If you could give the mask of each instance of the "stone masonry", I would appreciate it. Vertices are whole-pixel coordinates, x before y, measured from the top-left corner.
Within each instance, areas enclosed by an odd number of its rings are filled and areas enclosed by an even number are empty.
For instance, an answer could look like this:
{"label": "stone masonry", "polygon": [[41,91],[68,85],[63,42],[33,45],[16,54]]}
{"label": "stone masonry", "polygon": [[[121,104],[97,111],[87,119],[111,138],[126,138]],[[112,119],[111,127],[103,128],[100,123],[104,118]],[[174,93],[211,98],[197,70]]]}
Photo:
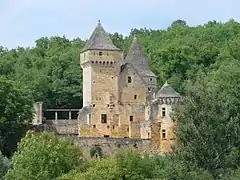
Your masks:
{"label": "stone masonry", "polygon": [[161,152],[169,152],[176,142],[176,138],[172,130],[174,123],[170,117],[172,110],[172,106],[180,103],[180,96],[167,82],[162,86],[160,90],[157,90],[157,80],[156,76],[151,70],[148,64],[148,60],[144,55],[137,37],[134,37],[126,58],[123,55],[123,51],[115,46],[102,26],[100,21],[85,46],[81,52],[80,57],[80,63],[83,70],[83,108],[79,111],[78,122],[78,136],[86,138],[100,137],[111,138],[127,138],[148,139],[150,143],[147,143],[150,149],[157,150]]}

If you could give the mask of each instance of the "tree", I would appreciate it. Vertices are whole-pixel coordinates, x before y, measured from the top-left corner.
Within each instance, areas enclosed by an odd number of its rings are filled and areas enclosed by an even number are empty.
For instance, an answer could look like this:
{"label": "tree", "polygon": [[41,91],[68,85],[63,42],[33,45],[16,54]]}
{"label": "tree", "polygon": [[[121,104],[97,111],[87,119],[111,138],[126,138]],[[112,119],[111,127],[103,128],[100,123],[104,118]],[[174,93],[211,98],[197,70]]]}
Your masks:
{"label": "tree", "polygon": [[87,161],[86,168],[84,171],[74,170],[71,172],[58,178],[58,180],[86,180],[84,179],[93,180],[100,179],[111,180],[120,179],[120,175],[119,170],[117,166],[115,158],[109,157],[105,159],[93,159],[88,162]]}
{"label": "tree", "polygon": [[7,171],[10,166],[10,161],[7,157],[3,156],[3,155],[0,151],[0,179],[2,179],[4,175],[5,175]]}
{"label": "tree", "polygon": [[22,87],[21,89],[15,86],[14,82],[6,79],[7,78],[0,78],[0,85],[1,83],[0,90],[0,151],[5,155],[10,156],[15,149],[18,141],[20,140],[24,133],[26,128],[27,128],[28,124],[32,119],[32,109],[33,103],[31,99],[28,94],[28,91]]}
{"label": "tree", "polygon": [[[239,135],[240,131],[240,98],[239,94],[240,88],[240,65],[239,61],[232,58],[232,60],[223,63],[216,69],[206,74],[202,74],[197,80],[196,82],[189,82],[186,87],[186,95],[180,107],[176,109],[176,113],[174,117],[177,121],[176,134],[180,142],[180,148],[176,152],[186,161],[194,166],[207,170],[214,174],[217,177],[224,176],[222,169],[227,169],[226,162],[233,150],[240,147],[240,139]],[[231,166],[233,169],[240,165],[238,160],[231,159],[236,163],[235,167]],[[238,159],[239,159],[239,156],[231,156]]]}
{"label": "tree", "polygon": [[12,159],[12,169],[10,169],[6,175],[5,179],[8,180],[16,179],[21,180],[51,180],[63,174],[68,172],[76,167],[81,161],[81,151],[78,147],[74,145],[72,141],[55,136],[54,134],[48,133],[32,134],[34,133],[29,132],[21,141],[18,146],[18,150],[16,151]]}

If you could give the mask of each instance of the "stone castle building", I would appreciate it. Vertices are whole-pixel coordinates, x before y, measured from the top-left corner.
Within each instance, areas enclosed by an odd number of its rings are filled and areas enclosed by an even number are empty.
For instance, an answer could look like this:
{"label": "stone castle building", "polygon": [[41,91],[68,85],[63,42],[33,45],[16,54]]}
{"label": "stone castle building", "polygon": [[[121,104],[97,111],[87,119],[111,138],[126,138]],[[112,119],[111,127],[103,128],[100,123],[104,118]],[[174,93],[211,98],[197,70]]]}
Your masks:
{"label": "stone castle building", "polygon": [[170,117],[172,106],[178,104],[180,100],[180,94],[175,91],[167,82],[162,86],[160,90],[157,89],[157,80],[156,76],[151,70],[148,63],[148,59],[144,56],[139,43],[137,37],[134,37],[126,57],[124,59],[123,51],[115,46],[107,33],[99,22],[85,46],[81,52],[80,57],[80,62],[83,74],[83,108],[79,111],[78,120],[78,135],[81,137],[98,137],[121,138],[127,138],[150,139],[152,145],[154,149],[158,149],[162,152],[167,152],[171,150],[171,146],[176,142],[175,137],[172,131],[174,124]]}

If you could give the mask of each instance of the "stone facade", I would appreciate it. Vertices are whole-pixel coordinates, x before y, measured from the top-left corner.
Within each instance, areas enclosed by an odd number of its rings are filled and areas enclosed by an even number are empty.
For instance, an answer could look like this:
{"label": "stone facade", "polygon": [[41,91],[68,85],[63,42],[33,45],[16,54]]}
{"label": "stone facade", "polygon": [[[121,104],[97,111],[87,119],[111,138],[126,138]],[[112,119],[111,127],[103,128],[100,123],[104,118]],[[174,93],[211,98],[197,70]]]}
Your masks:
{"label": "stone facade", "polygon": [[97,137],[120,138],[129,138],[148,139],[150,143],[147,144],[153,149],[163,152],[169,152],[176,141],[172,128],[174,124],[170,117],[172,106],[178,104],[180,100],[180,95],[166,82],[158,92],[157,89],[157,80],[155,75],[149,67],[147,58],[143,54],[140,45],[136,37],[133,40],[125,60],[122,51],[115,46],[99,22],[86,45],[80,55],[80,63],[83,70],[83,107],[79,112],[78,121],[79,131],[78,133],[80,137]]}

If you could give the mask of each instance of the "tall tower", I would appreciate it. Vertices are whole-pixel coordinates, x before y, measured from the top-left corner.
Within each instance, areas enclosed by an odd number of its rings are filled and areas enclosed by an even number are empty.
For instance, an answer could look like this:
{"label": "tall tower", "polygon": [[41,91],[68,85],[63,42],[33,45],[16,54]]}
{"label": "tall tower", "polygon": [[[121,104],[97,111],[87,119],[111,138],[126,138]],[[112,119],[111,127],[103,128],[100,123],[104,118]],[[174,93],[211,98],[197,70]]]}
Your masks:
{"label": "tall tower", "polygon": [[[87,119],[88,128],[91,128],[87,131],[81,128],[81,134],[87,136],[103,136],[110,137],[113,127],[116,123],[113,122],[117,112],[118,115],[117,104],[119,100],[118,96],[119,92],[118,84],[119,72],[119,65],[122,60],[123,62],[123,52],[113,44],[108,34],[107,34],[99,21],[88,42],[87,42],[80,55],[80,63],[83,70],[83,107],[91,107],[91,112],[89,112]],[[87,134],[83,134],[86,132],[92,132]]]}
{"label": "tall tower", "polygon": [[83,70],[83,107],[86,106],[92,105],[94,106],[101,97],[97,97],[102,95],[105,93],[116,88],[117,83],[116,79],[117,63],[123,59],[123,54],[121,50],[114,45],[108,34],[104,29],[99,21],[96,27],[85,46],[81,52],[80,57],[80,63]]}

